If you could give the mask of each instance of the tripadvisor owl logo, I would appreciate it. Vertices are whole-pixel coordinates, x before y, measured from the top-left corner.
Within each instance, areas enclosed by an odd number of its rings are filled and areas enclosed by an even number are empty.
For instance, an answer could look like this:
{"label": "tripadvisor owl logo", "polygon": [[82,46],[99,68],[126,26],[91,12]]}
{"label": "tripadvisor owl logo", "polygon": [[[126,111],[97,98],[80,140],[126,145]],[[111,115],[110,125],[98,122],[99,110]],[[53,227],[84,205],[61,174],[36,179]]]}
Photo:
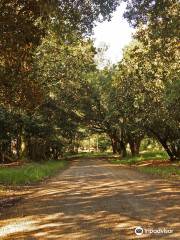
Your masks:
{"label": "tripadvisor owl logo", "polygon": [[135,234],[138,235],[142,235],[143,233],[143,228],[139,226],[135,228]]}

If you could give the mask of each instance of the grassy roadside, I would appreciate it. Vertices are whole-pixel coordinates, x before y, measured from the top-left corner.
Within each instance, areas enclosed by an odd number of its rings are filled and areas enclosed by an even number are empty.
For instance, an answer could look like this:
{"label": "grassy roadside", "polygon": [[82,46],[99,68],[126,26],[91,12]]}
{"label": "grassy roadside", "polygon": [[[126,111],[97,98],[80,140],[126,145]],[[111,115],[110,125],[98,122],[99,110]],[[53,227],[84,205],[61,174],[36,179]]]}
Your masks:
{"label": "grassy roadside", "polygon": [[126,158],[120,159],[115,159],[110,162],[117,164],[119,163],[120,164],[132,165],[141,163],[142,161],[155,160],[168,160],[168,156],[165,152],[161,151],[155,151],[153,152],[143,152],[138,155],[140,156],[131,157],[133,156],[127,156]]}
{"label": "grassy roadside", "polygon": [[44,179],[53,175],[59,170],[65,168],[67,165],[67,161],[63,160],[59,161],[49,161],[39,164],[41,163],[28,163],[28,164],[16,167],[7,167],[9,168],[0,167],[0,184],[5,185],[20,185],[33,183],[38,182]]}
{"label": "grassy roadside", "polygon": [[110,161],[111,163],[116,164],[120,164],[132,166],[136,167],[136,168],[142,172],[148,173],[151,174],[165,178],[176,179],[180,180],[180,164],[179,162],[173,163],[170,162],[166,153],[162,151],[155,151],[151,152],[142,152],[139,156],[133,157],[129,156],[123,159],[115,159]]}
{"label": "grassy roadside", "polygon": [[139,168],[140,171],[151,174],[158,176],[160,176],[164,178],[167,178],[180,180],[180,166],[146,166],[148,167],[143,167]]}

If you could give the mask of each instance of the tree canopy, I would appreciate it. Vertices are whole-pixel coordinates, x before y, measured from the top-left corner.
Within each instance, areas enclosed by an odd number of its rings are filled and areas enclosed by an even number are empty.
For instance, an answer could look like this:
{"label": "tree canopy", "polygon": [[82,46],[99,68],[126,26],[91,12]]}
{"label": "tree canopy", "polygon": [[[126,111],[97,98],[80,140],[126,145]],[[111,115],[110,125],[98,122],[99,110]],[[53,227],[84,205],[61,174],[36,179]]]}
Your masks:
{"label": "tree canopy", "polygon": [[72,152],[76,150],[77,142],[86,135],[82,129],[87,129],[92,132],[105,134],[111,142],[113,152],[126,156],[128,144],[133,155],[138,154],[142,139],[146,136],[156,139],[168,153],[171,160],[180,159],[180,103],[179,58],[178,41],[179,37],[178,24],[179,1],[160,1],[124,0],[128,4],[124,15],[136,29],[133,42],[125,48],[122,60],[115,65],[99,69],[95,59],[97,52],[93,45],[93,41],[90,37],[95,22],[110,19],[112,13],[119,4],[118,0],[65,1],[11,0],[0,0],[0,7],[1,14],[0,19],[1,26],[0,35],[0,153],[0,161],[9,161],[19,158],[26,158],[37,161],[49,159],[59,159],[65,150]]}

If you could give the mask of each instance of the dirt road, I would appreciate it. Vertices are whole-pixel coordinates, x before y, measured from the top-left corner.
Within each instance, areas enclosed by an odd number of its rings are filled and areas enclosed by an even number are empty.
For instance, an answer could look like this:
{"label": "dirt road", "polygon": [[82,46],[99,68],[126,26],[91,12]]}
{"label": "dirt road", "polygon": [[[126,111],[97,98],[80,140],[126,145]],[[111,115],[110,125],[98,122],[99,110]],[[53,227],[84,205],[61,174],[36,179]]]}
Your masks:
{"label": "dirt road", "polygon": [[[47,184],[34,187],[32,194],[18,204],[15,208],[11,208],[1,213],[0,220],[0,239],[17,240],[25,239],[30,240],[45,240],[50,239],[55,240],[118,240],[151,239],[155,240],[160,239],[180,239],[180,226],[179,222],[180,216],[179,207],[180,199],[178,189],[178,184],[174,184],[167,181],[158,179],[121,166],[112,165],[104,160],[93,160],[86,159],[82,160],[75,160],[70,167],[48,182]],[[144,234],[137,236],[134,232],[135,226],[141,226],[144,230]],[[148,233],[147,229],[164,231],[167,233]]]}

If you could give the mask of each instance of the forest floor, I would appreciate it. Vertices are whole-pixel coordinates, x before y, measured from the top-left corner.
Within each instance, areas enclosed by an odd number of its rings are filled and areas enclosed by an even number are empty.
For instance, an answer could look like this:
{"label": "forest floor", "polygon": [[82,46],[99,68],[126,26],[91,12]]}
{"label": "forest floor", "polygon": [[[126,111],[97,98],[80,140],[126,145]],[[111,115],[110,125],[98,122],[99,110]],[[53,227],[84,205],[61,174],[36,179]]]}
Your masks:
{"label": "forest floor", "polygon": [[[28,194],[25,194],[14,207],[10,207],[5,209],[1,209],[0,220],[0,239],[5,240],[20,240],[24,239],[39,240],[54,239],[71,240],[103,240],[150,239],[154,240],[161,239],[180,239],[179,208],[180,193],[179,188],[179,181],[174,181],[164,180],[154,176],[146,174],[122,165],[112,164],[104,159],[99,157],[98,159],[92,159],[86,158],[73,160],[69,168],[62,171],[57,175],[44,183],[32,186],[27,190]],[[136,226],[140,226],[145,230],[141,236],[137,236],[134,231]],[[157,230],[162,231],[167,233],[157,233]]]}

